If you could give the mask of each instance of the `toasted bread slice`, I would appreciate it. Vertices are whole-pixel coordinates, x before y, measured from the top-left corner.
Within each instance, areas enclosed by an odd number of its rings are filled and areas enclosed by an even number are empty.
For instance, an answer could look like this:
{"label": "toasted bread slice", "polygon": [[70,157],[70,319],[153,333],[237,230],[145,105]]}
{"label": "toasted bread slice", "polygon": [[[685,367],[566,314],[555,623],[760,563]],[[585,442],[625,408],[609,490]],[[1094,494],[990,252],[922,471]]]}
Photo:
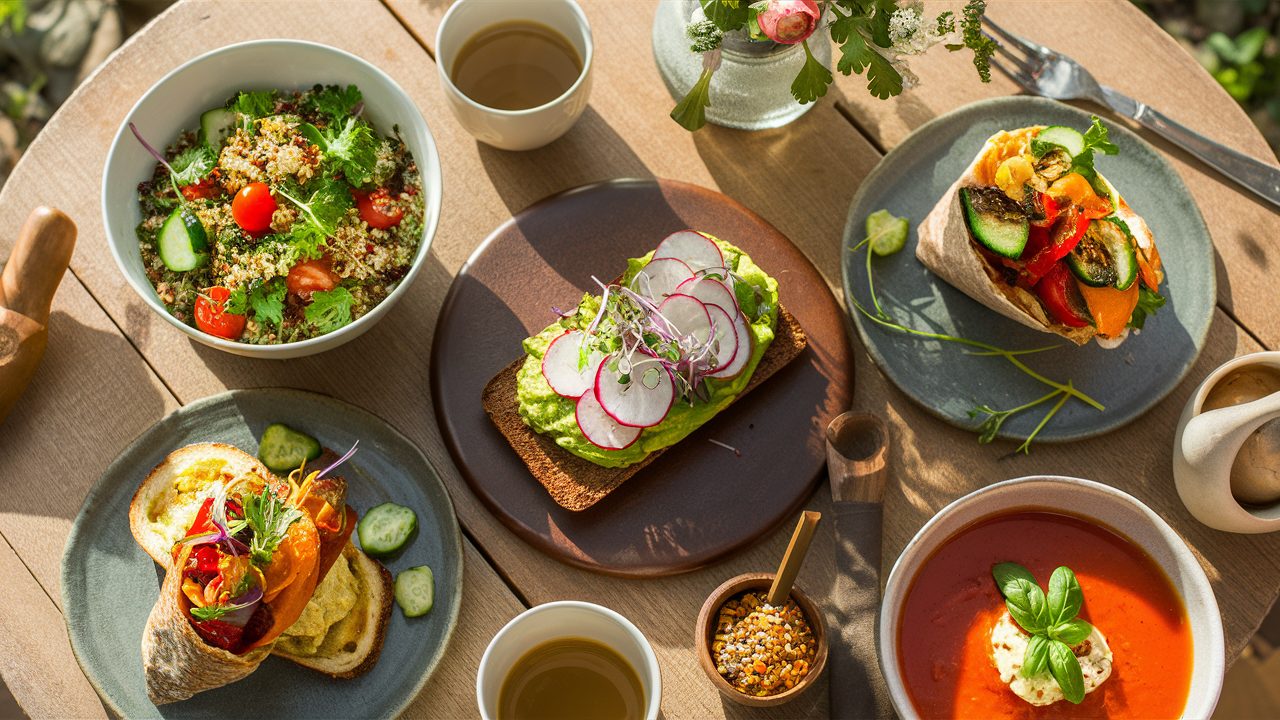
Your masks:
{"label": "toasted bread slice", "polygon": [[[203,443],[187,446],[173,452],[147,476],[133,497],[129,511],[130,529],[137,542],[157,563],[168,568],[172,561],[171,553],[174,543],[181,539],[194,521],[195,515],[204,499],[212,495],[210,485],[225,473],[239,479],[252,474],[274,483],[281,482],[259,460],[232,446],[220,443]],[[205,461],[226,463],[205,481],[199,475],[183,478],[183,473]],[[184,479],[187,491],[180,491],[174,484]]]}
{"label": "toasted bread slice", "polygon": [[[528,356],[523,355],[492,378],[482,391],[482,405],[492,420],[533,474],[559,505],[573,511],[585,510],[600,500],[659,456],[664,450],[654,451],[639,462],[620,468],[603,467],[579,457],[560,447],[549,437],[538,433],[524,422],[518,411],[517,374]],[[794,316],[780,305],[774,340],[761,358],[748,384],[734,400],[740,398],[798,356],[807,344],[807,337]]]}
{"label": "toasted bread slice", "polygon": [[[356,583],[357,600],[349,613],[330,627],[315,653],[299,652],[302,642],[297,642],[286,632],[274,646],[273,654],[336,678],[355,678],[374,668],[382,648],[394,598],[394,584],[392,575],[382,564],[371,559],[349,542],[343,549],[341,562],[346,562]],[[331,589],[322,582],[311,602],[322,604]],[[340,572],[336,564],[329,575]]]}

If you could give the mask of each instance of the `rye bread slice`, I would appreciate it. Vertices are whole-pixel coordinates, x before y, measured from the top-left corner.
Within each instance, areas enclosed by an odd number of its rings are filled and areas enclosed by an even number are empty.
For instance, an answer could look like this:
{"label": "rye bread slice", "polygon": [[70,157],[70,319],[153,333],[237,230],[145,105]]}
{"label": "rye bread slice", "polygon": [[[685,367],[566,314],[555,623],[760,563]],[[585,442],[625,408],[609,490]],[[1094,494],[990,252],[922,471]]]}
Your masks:
{"label": "rye bread slice", "polygon": [[[518,411],[517,374],[528,356],[522,355],[492,378],[482,391],[482,406],[532,473],[560,506],[572,511],[586,510],[660,455],[666,448],[654,451],[639,462],[620,468],[603,467],[573,454],[557,445],[550,437],[538,433],[524,422]],[[807,345],[807,338],[796,318],[780,305],[774,340],[761,358],[748,384],[734,400],[740,398],[797,357]]]}

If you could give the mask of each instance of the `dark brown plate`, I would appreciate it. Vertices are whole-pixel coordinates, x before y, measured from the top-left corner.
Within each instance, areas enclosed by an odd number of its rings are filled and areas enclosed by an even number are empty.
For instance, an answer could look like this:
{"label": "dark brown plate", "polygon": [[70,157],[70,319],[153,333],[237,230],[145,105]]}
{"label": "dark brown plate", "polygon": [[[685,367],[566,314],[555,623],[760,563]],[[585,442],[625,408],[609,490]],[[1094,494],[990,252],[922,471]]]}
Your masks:
{"label": "dark brown plate", "polygon": [[[824,428],[850,404],[853,372],[842,311],[821,276],[803,254],[763,218],[717,192],[673,180],[615,180],[566,191],[540,201],[495,230],[459,271],[443,304],[433,344],[430,373],[434,404],[442,433],[457,466],[479,498],[518,536],[556,559],[585,569],[624,576],[660,576],[690,571],[712,564],[763,536],[801,507],[821,477],[825,461]],[[810,341],[803,354],[590,508],[576,513],[560,507],[532,475],[480,405],[485,383],[522,353],[521,341],[555,321],[551,307],[572,308],[586,291],[599,292],[592,275],[606,282],[625,269],[626,259],[646,254],[671,232],[693,228],[738,245],[780,284],[780,303],[795,315]],[[742,456],[709,442],[710,438],[736,447]]]}

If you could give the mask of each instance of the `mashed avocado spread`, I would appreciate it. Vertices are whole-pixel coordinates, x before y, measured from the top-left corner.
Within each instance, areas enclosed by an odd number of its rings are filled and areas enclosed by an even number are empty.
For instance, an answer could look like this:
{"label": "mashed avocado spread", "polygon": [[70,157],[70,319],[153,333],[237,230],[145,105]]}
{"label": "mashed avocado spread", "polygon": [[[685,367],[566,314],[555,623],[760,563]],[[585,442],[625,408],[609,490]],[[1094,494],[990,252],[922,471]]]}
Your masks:
{"label": "mashed avocado spread", "polygon": [[[519,411],[526,424],[538,432],[548,435],[560,446],[572,453],[601,466],[624,467],[642,460],[651,452],[673,445],[694,431],[733,401],[749,382],[760,360],[774,338],[778,308],[777,282],[753,263],[750,257],[731,244],[715,239],[730,269],[747,283],[737,283],[735,293],[754,339],[752,356],[741,373],[728,380],[707,379],[710,401],[695,400],[692,405],[678,398],[662,422],[643,431],[635,444],[620,450],[606,450],[587,440],[580,431],[575,414],[576,400],[555,394],[541,371],[543,355],[552,341],[568,329],[585,329],[597,313],[601,299],[588,293],[582,300],[575,315],[557,321],[538,334],[524,341],[523,346],[528,356],[517,376]],[[649,261],[653,252],[630,261],[621,284],[628,284]]]}

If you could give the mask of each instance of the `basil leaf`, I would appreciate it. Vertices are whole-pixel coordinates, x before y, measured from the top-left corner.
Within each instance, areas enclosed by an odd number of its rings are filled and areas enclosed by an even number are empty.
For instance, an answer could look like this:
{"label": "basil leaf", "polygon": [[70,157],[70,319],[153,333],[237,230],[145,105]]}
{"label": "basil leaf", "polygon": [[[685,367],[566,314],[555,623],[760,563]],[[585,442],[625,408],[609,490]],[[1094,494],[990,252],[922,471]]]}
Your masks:
{"label": "basil leaf", "polygon": [[1023,660],[1023,665],[1020,671],[1023,677],[1030,678],[1042,673],[1047,669],[1050,639],[1038,634],[1030,636]]}
{"label": "basil leaf", "polygon": [[1066,699],[1074,704],[1079,704],[1083,701],[1085,694],[1083,676],[1078,660],[1066,644],[1057,640],[1049,640],[1048,663],[1051,674],[1063,692]]}
{"label": "basil leaf", "polygon": [[1046,599],[1032,574],[1019,564],[1011,562],[1000,562],[993,567],[992,572],[999,589],[1006,599],[1006,604],[1013,619],[1029,634],[1042,633],[1046,628]]}
{"label": "basil leaf", "polygon": [[1083,602],[1083,593],[1078,581],[1072,570],[1064,565],[1054,570],[1050,579],[1047,604],[1048,612],[1047,624],[1054,625],[1066,622],[1076,617],[1080,610]]}
{"label": "basil leaf", "polygon": [[1076,618],[1055,625],[1049,631],[1049,636],[1070,646],[1074,646],[1080,644],[1091,634],[1093,629],[1089,622]]}
{"label": "basil leaf", "polygon": [[1018,578],[1024,579],[1032,584],[1037,584],[1035,577],[1024,567],[1019,564],[1008,561],[995,564],[992,569],[992,573],[998,587],[1003,594],[1005,585]]}

